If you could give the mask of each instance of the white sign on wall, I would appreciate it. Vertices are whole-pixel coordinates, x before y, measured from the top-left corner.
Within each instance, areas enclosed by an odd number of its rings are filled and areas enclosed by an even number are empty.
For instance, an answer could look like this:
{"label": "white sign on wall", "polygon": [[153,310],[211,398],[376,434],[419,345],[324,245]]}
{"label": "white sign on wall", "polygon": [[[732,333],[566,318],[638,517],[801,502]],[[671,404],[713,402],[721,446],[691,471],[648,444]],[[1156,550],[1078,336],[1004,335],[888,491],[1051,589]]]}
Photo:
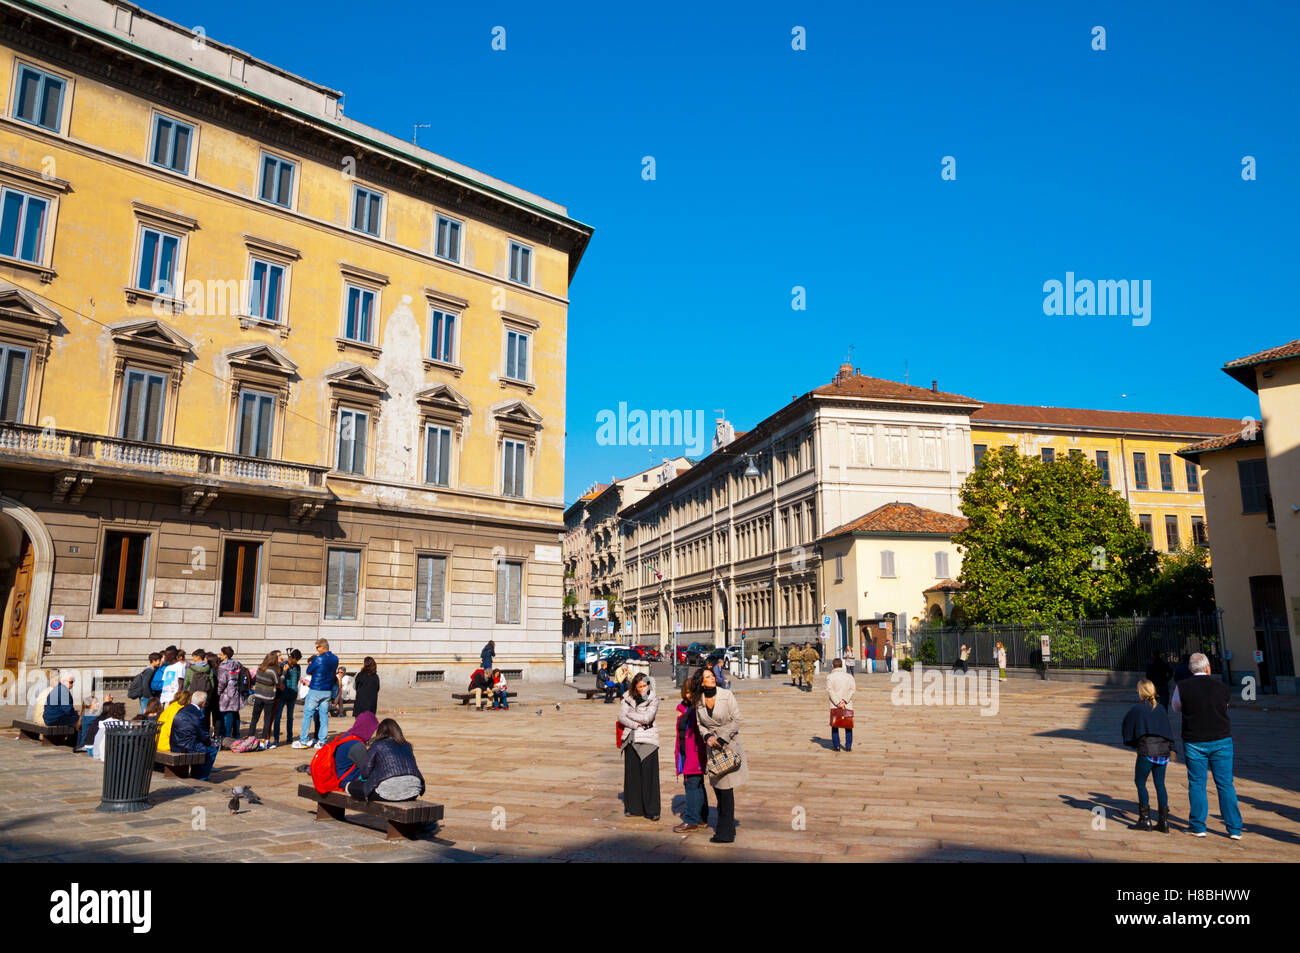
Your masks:
{"label": "white sign on wall", "polygon": [[561,556],[561,547],[556,545],[535,544],[535,557],[536,562],[549,563],[559,563],[562,561]]}
{"label": "white sign on wall", "polygon": [[63,632],[65,619],[65,615],[51,615],[47,624],[47,638],[58,638],[63,636]]}

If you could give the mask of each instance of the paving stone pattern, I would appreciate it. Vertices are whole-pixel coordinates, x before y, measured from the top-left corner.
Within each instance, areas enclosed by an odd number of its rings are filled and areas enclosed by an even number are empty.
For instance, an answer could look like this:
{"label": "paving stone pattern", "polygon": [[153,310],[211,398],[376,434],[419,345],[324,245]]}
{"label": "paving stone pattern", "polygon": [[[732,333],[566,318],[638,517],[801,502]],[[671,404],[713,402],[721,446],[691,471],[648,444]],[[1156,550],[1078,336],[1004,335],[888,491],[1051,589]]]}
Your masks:
{"label": "paving stone pattern", "polygon": [[[858,675],[855,750],[831,752],[823,676],[810,694],[780,678],[737,682],[752,782],[737,792],[738,837],[734,845],[710,845],[707,832],[672,834],[685,798],[672,770],[671,739],[676,692],[665,678],[659,762],[664,813],[658,823],[622,816],[622,763],[614,745],[614,706],[582,699],[569,686],[520,683],[521,697],[508,712],[477,712],[452,703],[447,685],[381,691],[381,716],[394,715],[412,741],[432,800],[446,805],[443,824],[414,842],[385,842],[381,820],[351,815],[350,823],[315,822],[313,806],[295,794],[310,752],[283,747],[265,753],[220,754],[212,783],[154,778],[151,810],[126,816],[97,813],[103,766],[84,755],[20,740],[12,729],[0,729],[0,862],[217,861],[679,861],[687,859],[762,861],[1300,861],[1300,757],[1294,745],[1300,714],[1294,701],[1267,699],[1233,707],[1237,789],[1247,835],[1238,843],[1226,837],[1211,784],[1208,838],[1128,831],[1136,812],[1132,753],[1119,743],[1119,723],[1133,697],[1131,691],[1015,678],[1001,685],[998,715],[984,717],[975,706],[894,706],[889,675]],[[1186,772],[1179,758],[1167,775],[1175,825],[1186,827]],[[228,788],[250,784],[265,803],[228,813]],[[0,724],[8,725],[19,709],[0,709]]]}

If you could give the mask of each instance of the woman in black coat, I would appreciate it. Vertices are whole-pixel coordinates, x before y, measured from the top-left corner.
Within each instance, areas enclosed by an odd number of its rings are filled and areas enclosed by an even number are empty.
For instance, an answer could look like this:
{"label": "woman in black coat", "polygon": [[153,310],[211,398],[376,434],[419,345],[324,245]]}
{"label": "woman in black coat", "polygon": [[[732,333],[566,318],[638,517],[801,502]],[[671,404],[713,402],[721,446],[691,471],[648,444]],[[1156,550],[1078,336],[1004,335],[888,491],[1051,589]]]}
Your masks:
{"label": "woman in black coat", "polygon": [[1158,703],[1156,686],[1149,679],[1141,679],[1137,686],[1140,701],[1129,710],[1123,719],[1122,732],[1125,745],[1136,749],[1135,780],[1138,794],[1139,818],[1130,829],[1152,831],[1146,780],[1149,774],[1153,779],[1158,801],[1158,821],[1153,830],[1168,834],[1168,799],[1164,781],[1172,744],[1172,730],[1166,710]]}
{"label": "woman in black coat", "polygon": [[352,798],[394,801],[414,800],[424,793],[425,783],[416,763],[411,745],[405,738],[397,722],[391,718],[380,723],[369,744],[362,772],[363,780],[349,783],[346,791]]}
{"label": "woman in black coat", "polygon": [[355,699],[353,716],[365,712],[377,713],[378,696],[380,687],[380,683],[373,657],[367,656],[364,660],[361,671],[355,676],[354,685]]}

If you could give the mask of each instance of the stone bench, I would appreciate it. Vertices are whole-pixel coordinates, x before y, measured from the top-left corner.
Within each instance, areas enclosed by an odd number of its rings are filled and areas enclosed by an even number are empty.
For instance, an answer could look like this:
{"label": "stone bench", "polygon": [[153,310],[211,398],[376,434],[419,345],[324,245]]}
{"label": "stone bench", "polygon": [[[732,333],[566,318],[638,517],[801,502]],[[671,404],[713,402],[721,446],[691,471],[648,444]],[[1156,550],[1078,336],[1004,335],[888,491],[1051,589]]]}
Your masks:
{"label": "stone bench", "polygon": [[181,753],[165,751],[157,751],[154,758],[154,769],[161,768],[166,777],[182,779],[189,778],[191,774],[191,768],[205,763],[207,757],[202,753]]}
{"label": "stone bench", "polygon": [[591,699],[598,696],[603,699],[606,690],[603,688],[586,688],[578,686],[573,686],[577,692],[584,695],[587,700]]}
{"label": "stone bench", "polygon": [[310,784],[299,784],[298,795],[317,803],[316,820],[345,821],[345,810],[383,818],[387,824],[387,839],[415,839],[424,825],[441,822],[444,810],[443,805],[419,800],[400,802],[355,799],[340,791],[321,794]]}
{"label": "stone bench", "polygon": [[12,726],[18,730],[21,737],[48,745],[75,745],[77,734],[76,726],[50,726],[15,720]]}
{"label": "stone bench", "polygon": [[[462,693],[452,693],[452,698],[461,702],[462,706],[468,705],[474,698],[473,692],[464,692]],[[507,699],[513,698],[517,697],[517,692],[507,691],[506,694]],[[491,697],[489,693],[486,700],[491,701]]]}

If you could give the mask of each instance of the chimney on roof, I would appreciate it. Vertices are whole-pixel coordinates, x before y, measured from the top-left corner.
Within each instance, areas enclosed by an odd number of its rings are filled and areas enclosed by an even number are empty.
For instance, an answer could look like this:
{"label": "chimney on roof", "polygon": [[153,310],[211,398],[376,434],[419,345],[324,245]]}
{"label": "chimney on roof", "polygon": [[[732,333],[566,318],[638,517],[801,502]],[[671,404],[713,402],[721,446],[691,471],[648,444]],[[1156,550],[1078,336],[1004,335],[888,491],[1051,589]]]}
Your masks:
{"label": "chimney on roof", "polygon": [[937,379],[932,379],[932,386],[931,391],[937,393]]}
{"label": "chimney on roof", "polygon": [[840,365],[838,370],[832,382],[836,384],[840,384],[854,375],[854,369],[851,364],[846,362]]}
{"label": "chimney on roof", "polygon": [[723,417],[716,420],[715,429],[715,433],[712,442],[712,450],[716,451],[734,441],[735,437],[735,433],[733,425]]}

